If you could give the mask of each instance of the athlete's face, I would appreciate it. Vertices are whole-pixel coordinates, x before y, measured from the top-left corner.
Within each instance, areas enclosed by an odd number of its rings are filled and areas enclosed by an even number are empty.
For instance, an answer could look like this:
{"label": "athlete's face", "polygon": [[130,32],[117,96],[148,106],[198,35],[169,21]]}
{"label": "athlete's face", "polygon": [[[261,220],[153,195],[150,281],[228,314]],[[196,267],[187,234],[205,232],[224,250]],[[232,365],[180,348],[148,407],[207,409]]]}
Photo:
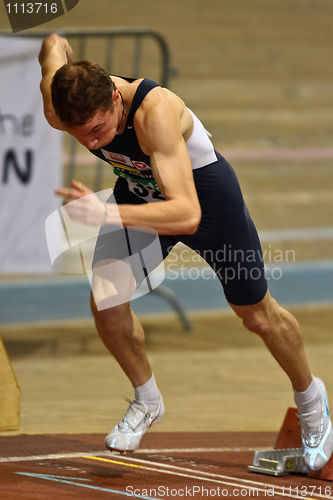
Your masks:
{"label": "athlete's face", "polygon": [[114,138],[117,132],[122,114],[121,103],[119,99],[119,94],[114,97],[114,107],[113,111],[103,111],[98,109],[93,117],[84,124],[77,126],[67,126],[66,131],[72,135],[82,144],[89,149],[99,149],[111,142]]}

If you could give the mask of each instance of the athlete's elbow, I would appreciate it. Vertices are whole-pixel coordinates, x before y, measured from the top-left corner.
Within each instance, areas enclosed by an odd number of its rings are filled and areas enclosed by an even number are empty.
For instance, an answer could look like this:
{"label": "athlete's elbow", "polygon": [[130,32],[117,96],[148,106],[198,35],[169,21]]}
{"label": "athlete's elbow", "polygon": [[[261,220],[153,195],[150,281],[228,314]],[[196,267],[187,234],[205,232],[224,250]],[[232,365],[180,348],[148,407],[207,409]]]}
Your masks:
{"label": "athlete's elbow", "polygon": [[53,113],[45,109],[44,111],[44,115],[47,122],[53,127],[53,123],[55,122],[55,118]]}
{"label": "athlete's elbow", "polygon": [[45,109],[44,111],[44,115],[47,121],[52,128],[63,131],[64,130],[62,124],[60,120],[54,112],[55,111],[50,111]]}
{"label": "athlete's elbow", "polygon": [[197,209],[192,212],[190,217],[188,217],[185,223],[185,229],[184,234],[193,234],[197,232],[201,219],[201,209]]}

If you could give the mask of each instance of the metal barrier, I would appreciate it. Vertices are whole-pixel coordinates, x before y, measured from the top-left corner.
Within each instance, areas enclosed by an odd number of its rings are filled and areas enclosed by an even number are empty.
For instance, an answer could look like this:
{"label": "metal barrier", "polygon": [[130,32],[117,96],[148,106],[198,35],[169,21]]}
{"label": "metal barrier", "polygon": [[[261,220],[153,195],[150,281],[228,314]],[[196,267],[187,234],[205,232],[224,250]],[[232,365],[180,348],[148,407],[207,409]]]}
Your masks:
{"label": "metal barrier", "polygon": [[[135,28],[119,27],[108,29],[77,29],[73,28],[64,30],[58,30],[57,33],[70,39],[71,43],[75,38],[79,42],[77,55],[77,59],[82,59],[86,57],[87,39],[96,38],[100,39],[104,38],[106,42],[104,64],[105,69],[111,68],[114,45],[116,38],[128,38],[134,40],[134,49],[132,61],[132,74],[127,76],[139,77],[142,64],[142,46],[144,39],[149,39],[153,40],[160,52],[161,58],[159,83],[164,86],[168,86],[170,76],[175,76],[174,70],[171,66],[170,61],[170,53],[165,39],[156,31],[143,28]],[[25,32],[14,35],[8,30],[0,30],[0,36],[11,36],[35,38],[44,38],[50,34],[50,30],[40,30]]]}
{"label": "metal barrier", "polygon": [[[75,54],[75,59],[79,60],[88,58],[92,54],[92,59],[102,65],[105,70],[113,74],[121,74],[128,77],[136,78],[143,74],[156,80],[163,86],[168,86],[170,76],[175,76],[176,72],[171,65],[170,53],[165,39],[156,31],[145,29],[119,27],[110,29],[72,29],[57,31],[61,35],[69,39]],[[185,330],[190,330],[192,327],[175,293],[165,286],[161,286],[151,292],[164,298],[176,312],[182,323]],[[71,135],[69,145],[69,160],[65,182],[68,186],[75,175],[77,163],[78,141]],[[143,57],[144,44],[147,40],[152,41],[159,54],[160,60],[158,64],[151,58],[146,71],[142,69],[146,61]],[[97,158],[95,168],[94,191],[100,191],[102,187],[103,162]],[[116,43],[118,39],[132,41],[132,47],[126,47],[126,53],[119,48],[121,59],[126,64],[116,61],[117,51]],[[49,35],[51,31],[40,30],[21,34],[15,36],[34,38],[43,38]],[[102,43],[95,44],[95,54],[91,48],[93,38]],[[0,35],[13,36],[10,31],[0,31]],[[131,49],[133,58],[128,57]]]}

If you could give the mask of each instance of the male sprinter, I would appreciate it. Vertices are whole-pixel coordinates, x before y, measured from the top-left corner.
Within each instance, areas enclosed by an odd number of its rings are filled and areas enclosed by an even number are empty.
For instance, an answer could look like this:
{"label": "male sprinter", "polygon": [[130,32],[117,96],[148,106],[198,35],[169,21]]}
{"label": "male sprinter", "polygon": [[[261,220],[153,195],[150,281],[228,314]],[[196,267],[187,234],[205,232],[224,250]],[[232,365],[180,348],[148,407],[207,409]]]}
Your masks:
{"label": "male sprinter", "polygon": [[[72,188],[61,188],[56,192],[68,201],[77,200],[82,203],[72,216],[96,225],[102,225],[100,237],[96,245],[94,260],[96,293],[91,301],[97,329],[106,346],[119,363],[134,387],[135,397],[122,421],[112,429],[106,439],[106,446],[110,449],[126,451],[137,449],[142,437],[152,423],[160,421],[164,413],[163,401],[144,350],[144,335],[142,327],[130,307],[129,302],[115,304],[111,307],[97,307],[98,290],[117,288],[112,276],[99,271],[101,262],[118,258],[112,252],[112,232],[103,232],[103,227],[124,227],[127,232],[134,226],[143,226],[158,232],[164,257],[176,243],[181,241],[201,254],[217,273],[229,304],[248,330],[259,335],[291,381],[301,426],[305,461],[310,469],[321,469],[330,458],[333,448],[333,435],[324,383],[311,375],[303,347],[298,323],[295,318],[274,300],[267,289],[260,246],[256,230],[245,205],[235,174],[224,158],[215,150],[201,123],[178,96],[150,80],[111,77],[99,66],[88,61],[70,62],[71,49],[66,39],[53,34],[44,39],[39,58],[42,70],[41,88],[46,118],[52,127],[69,132],[95,155],[114,165],[115,173],[119,176],[114,189],[115,203],[103,204],[86,195],[92,192],[80,182],[72,181]],[[226,270],[239,270],[235,256],[241,254],[236,250],[242,250],[244,256],[250,249],[257,258],[256,262],[241,261],[247,272],[235,273],[235,279],[226,279]],[[232,248],[234,253],[222,263],[218,256],[221,248]],[[140,280],[137,270],[133,269],[134,287]]]}

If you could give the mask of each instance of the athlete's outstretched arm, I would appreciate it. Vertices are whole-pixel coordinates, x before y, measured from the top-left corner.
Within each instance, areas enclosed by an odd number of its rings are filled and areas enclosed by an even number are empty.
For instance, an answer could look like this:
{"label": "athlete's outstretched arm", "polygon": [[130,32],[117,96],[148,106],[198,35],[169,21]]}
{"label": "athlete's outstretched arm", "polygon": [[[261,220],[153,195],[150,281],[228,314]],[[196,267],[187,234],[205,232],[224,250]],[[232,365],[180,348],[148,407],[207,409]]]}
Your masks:
{"label": "athlete's outstretched arm", "polygon": [[64,129],[63,124],[57,116],[53,108],[51,94],[51,85],[53,77],[56,71],[70,60],[72,53],[71,47],[66,39],[54,33],[44,39],[39,55],[39,62],[41,66],[42,78],[40,85],[40,89],[42,94],[44,107],[44,114],[47,120],[52,127],[60,130]]}

